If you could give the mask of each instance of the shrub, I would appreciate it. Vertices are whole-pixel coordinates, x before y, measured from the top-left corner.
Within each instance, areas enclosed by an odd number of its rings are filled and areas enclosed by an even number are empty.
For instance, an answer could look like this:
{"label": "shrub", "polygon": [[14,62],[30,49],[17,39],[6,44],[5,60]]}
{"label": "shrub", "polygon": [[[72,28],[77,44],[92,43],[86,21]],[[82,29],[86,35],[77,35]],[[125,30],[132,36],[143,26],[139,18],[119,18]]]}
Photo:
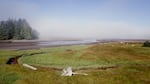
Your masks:
{"label": "shrub", "polygon": [[149,41],[145,41],[143,45],[143,47],[150,47],[150,42]]}

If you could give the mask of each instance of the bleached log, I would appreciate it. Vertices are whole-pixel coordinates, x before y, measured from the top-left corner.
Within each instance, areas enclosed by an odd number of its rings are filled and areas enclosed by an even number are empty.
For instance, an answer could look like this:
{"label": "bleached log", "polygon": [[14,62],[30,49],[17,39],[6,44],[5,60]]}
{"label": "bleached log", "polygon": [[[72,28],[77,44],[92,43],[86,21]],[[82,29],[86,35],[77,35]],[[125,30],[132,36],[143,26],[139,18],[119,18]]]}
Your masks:
{"label": "bleached log", "polygon": [[23,66],[33,70],[37,70],[38,69],[32,66],[27,64],[23,64]]}
{"label": "bleached log", "polygon": [[85,73],[83,73],[73,72],[74,76],[75,74],[84,75],[89,75]]}
{"label": "bleached log", "polygon": [[83,75],[89,75],[85,73],[82,73],[72,72],[72,68],[70,67],[66,68],[64,68],[62,72],[61,76],[70,76],[78,74]]}
{"label": "bleached log", "polygon": [[62,72],[61,76],[72,76],[73,75],[72,68],[70,67],[66,68],[64,68]]}

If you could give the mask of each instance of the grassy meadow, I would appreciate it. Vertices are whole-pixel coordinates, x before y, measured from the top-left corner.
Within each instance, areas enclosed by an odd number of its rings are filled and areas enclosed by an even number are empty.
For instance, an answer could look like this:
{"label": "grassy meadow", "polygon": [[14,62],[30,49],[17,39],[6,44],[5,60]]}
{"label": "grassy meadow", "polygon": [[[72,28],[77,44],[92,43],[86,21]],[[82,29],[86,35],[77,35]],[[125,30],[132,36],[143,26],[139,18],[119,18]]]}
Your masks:
{"label": "grassy meadow", "polygon": [[[105,44],[99,44],[85,45],[63,46],[59,47],[43,48],[35,50],[0,50],[0,84],[150,84],[150,48],[148,47],[142,47],[142,44],[138,43],[130,43],[126,44],[116,43],[109,43]],[[71,77],[65,77],[61,76],[61,69],[62,69],[69,66],[71,66],[75,72],[83,72],[88,74],[87,76],[81,75],[74,75]],[[5,64],[10,57],[14,57],[19,55],[23,55],[22,56],[19,60],[19,64],[9,65]],[[23,62],[34,66],[38,68],[38,70],[34,71],[29,69],[22,66]],[[41,52],[41,54],[35,54],[31,56],[28,56],[34,53],[38,53]],[[113,67],[111,68],[106,68],[104,67]]]}

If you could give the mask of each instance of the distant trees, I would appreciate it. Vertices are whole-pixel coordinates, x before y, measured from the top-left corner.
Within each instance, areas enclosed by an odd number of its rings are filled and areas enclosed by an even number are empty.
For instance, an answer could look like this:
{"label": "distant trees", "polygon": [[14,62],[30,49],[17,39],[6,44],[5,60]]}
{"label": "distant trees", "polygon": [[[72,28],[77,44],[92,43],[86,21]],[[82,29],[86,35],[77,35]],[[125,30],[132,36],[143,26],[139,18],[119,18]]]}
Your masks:
{"label": "distant trees", "polygon": [[36,39],[38,38],[38,32],[35,30],[31,28],[31,27],[25,19],[13,20],[15,19],[9,19],[5,21],[0,21],[0,40],[7,40],[14,39],[18,40],[27,39],[27,40]]}
{"label": "distant trees", "polygon": [[150,47],[150,42],[149,41],[145,41],[143,45],[143,47]]}

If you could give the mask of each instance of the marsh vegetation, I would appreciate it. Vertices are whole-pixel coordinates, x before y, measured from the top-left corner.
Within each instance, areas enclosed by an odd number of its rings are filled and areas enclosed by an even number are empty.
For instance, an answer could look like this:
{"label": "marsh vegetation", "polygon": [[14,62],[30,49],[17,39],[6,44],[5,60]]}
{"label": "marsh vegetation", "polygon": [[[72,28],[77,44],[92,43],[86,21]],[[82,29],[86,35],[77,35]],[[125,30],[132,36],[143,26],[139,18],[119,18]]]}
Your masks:
{"label": "marsh vegetation", "polygon": [[[31,50],[18,50],[20,51],[12,50],[0,50],[0,84],[149,84],[150,82],[150,48],[148,47],[142,47],[141,43],[124,44],[120,43],[108,43],[106,44],[82,45],[66,46],[56,47],[46,48]],[[61,74],[61,70],[66,67],[68,67],[68,65],[72,67],[74,71],[80,72],[84,72],[88,74],[87,76],[79,75],[75,75],[71,77],[62,77]],[[6,64],[6,61],[11,57],[17,56],[19,55],[23,55],[19,60],[19,64],[9,65]],[[25,68],[20,64],[26,63],[34,66],[38,69],[35,71]],[[33,53],[37,53],[40,52],[45,52],[40,54],[35,54],[31,56],[27,56],[32,54]],[[107,68],[103,69],[102,67],[110,67],[112,66],[116,66],[112,68]]]}

